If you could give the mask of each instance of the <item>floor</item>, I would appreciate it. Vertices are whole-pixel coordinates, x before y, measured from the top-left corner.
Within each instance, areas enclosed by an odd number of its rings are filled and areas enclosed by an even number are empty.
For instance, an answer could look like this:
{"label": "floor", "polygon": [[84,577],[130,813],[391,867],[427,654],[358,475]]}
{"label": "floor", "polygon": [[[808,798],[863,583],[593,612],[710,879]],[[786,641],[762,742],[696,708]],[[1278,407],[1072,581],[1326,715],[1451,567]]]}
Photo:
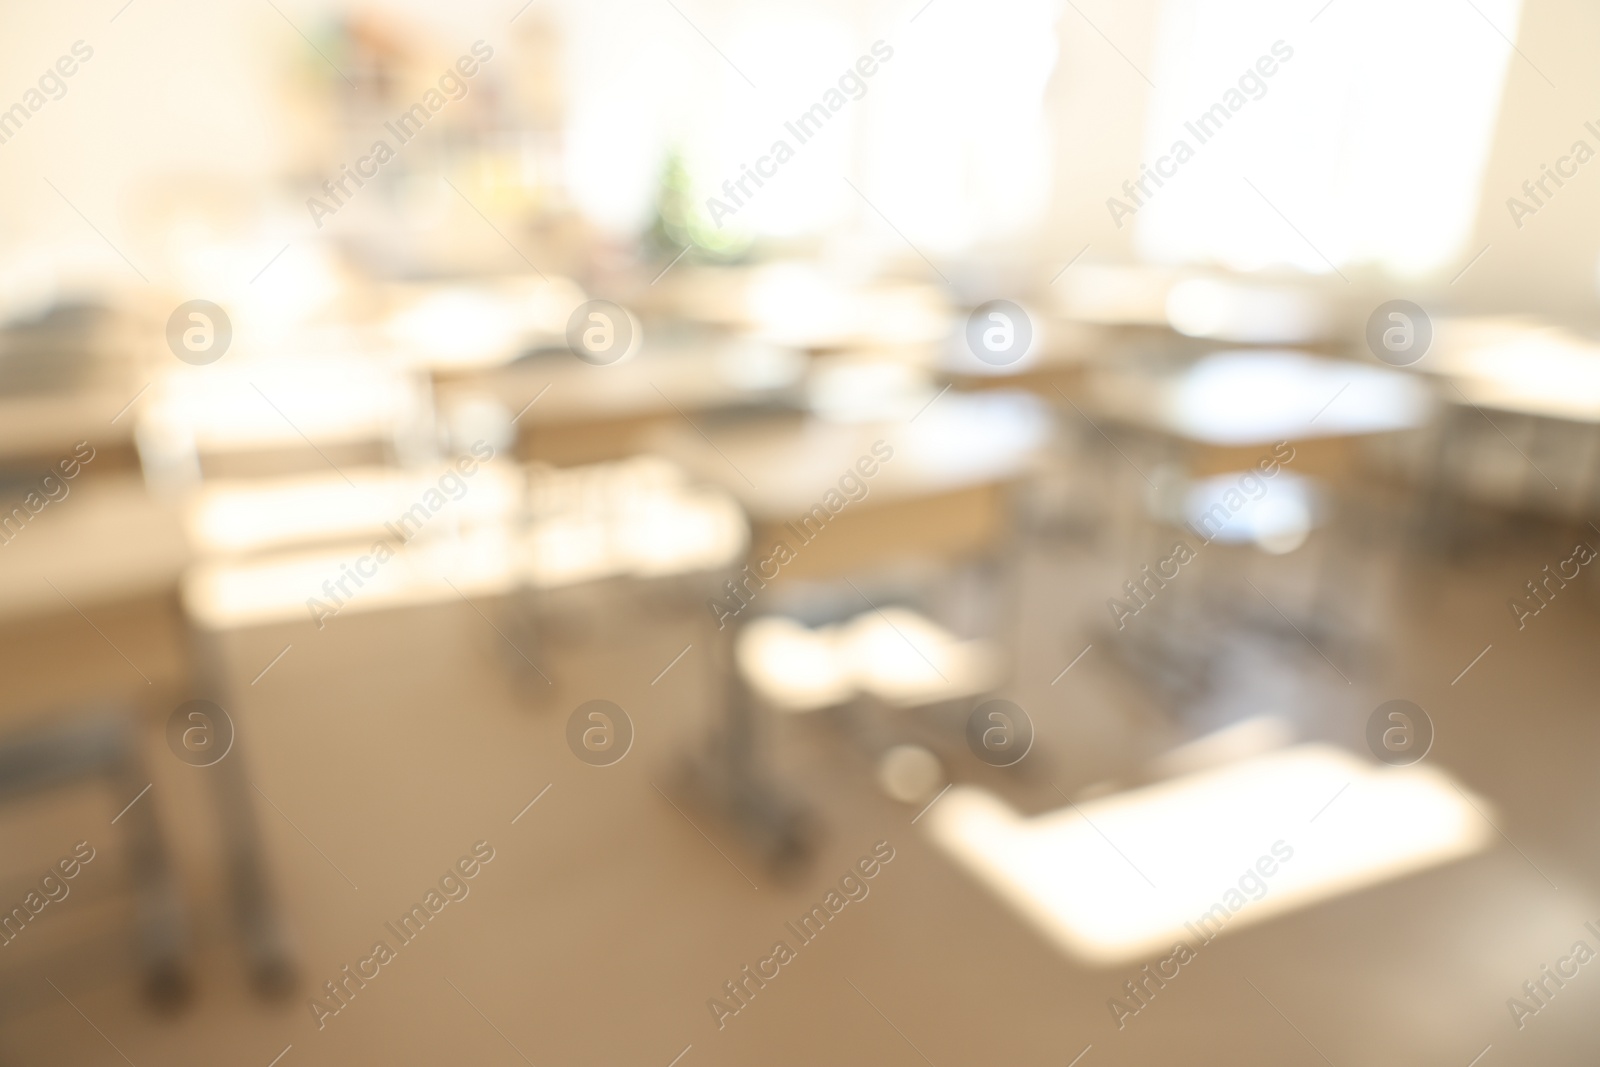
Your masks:
{"label": "floor", "polygon": [[[727,1063],[1136,1064],[1536,1065],[1594,1062],[1600,1055],[1600,967],[1583,969],[1519,1030],[1506,1002],[1600,923],[1596,686],[1600,591],[1587,573],[1520,630],[1506,604],[1546,564],[1568,557],[1575,533],[1542,526],[1504,533],[1451,561],[1426,546],[1402,556],[1386,585],[1388,622],[1359,660],[1341,660],[1279,635],[1244,641],[1212,665],[1226,683],[1188,701],[1163,699],[1131,676],[1102,603],[1121,583],[1120,563],[1069,537],[1043,538],[1026,553],[1017,700],[1035,714],[1039,750],[1014,774],[951,758],[956,773],[1035,811],[1142,781],[1154,756],[1230,719],[1276,712],[1300,735],[1363,749],[1362,728],[1373,706],[1398,695],[1426,707],[1438,729],[1430,760],[1492,803],[1499,844],[1479,856],[1222,936],[1120,1030],[1106,1003],[1138,968],[1090,968],[1062,955],[931,846],[909,807],[877,792],[860,722],[793,719],[770,726],[781,776],[816,805],[824,832],[812,867],[791,882],[774,881],[681,786],[682,762],[714,717],[707,629],[695,608],[600,615],[524,651],[552,681],[529,671],[496,628],[497,606],[458,604],[235,635],[225,647],[240,758],[255,788],[276,884],[296,937],[302,985],[281,1004],[253,997],[229,926],[203,776],[164,752],[160,727],[181,696],[185,646],[174,605],[160,598],[15,626],[0,641],[0,713],[17,723],[47,704],[116,693],[149,710],[154,803],[172,830],[194,922],[196,990],[186,1006],[159,1012],[140,999],[115,816],[128,799],[85,790],[0,811],[0,892],[6,908],[80,839],[99,849],[66,897],[0,952],[0,1063],[477,1063],[698,1065]],[[707,1002],[768,953],[796,919],[875,846],[894,851],[858,901],[720,1026]],[[474,846],[494,858],[336,1014],[319,1017],[309,1000],[363,957]],[[594,697],[621,704],[637,727],[633,750],[607,768],[581,764],[565,745],[567,711]],[[899,722],[943,744],[938,722]]]}

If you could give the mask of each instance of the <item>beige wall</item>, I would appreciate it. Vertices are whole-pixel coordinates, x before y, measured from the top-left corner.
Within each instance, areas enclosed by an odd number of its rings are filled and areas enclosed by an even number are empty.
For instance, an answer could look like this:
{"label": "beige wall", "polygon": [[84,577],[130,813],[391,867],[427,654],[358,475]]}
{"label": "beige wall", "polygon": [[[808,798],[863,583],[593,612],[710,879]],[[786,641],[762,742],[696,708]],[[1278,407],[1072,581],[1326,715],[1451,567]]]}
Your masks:
{"label": "beige wall", "polygon": [[[1521,183],[1539,174],[1541,163],[1554,164],[1580,137],[1600,154],[1600,138],[1582,128],[1586,120],[1600,128],[1600,65],[1594,61],[1600,36],[1600,8],[1588,0],[1524,0],[1518,47],[1527,59],[1513,56],[1484,183],[1471,255],[1489,244],[1489,250],[1455,285],[1463,304],[1494,311],[1527,310],[1558,314],[1586,323],[1600,319],[1596,280],[1600,241],[1600,158],[1591,161],[1532,217],[1523,217],[1520,231],[1513,223],[1505,199],[1520,192]],[[1426,195],[1426,160],[1396,171],[1396,195]],[[1555,85],[1554,89],[1529,63],[1529,59]]]}
{"label": "beige wall", "polygon": [[136,0],[112,22],[124,0],[100,0],[88,5],[28,5],[26,15],[9,14],[0,47],[0,108],[18,101],[44,71],[80,39],[93,49],[93,57],[66,81],[68,92],[31,116],[21,131],[0,147],[0,256],[40,244],[64,256],[76,250],[128,269],[46,183],[47,178],[147,274],[160,256],[138,224],[139,190],[161,183],[215,175],[256,182],[269,173],[279,153],[280,135],[268,98],[257,90],[271,74],[276,53],[264,44],[288,29],[266,4],[243,15],[238,7],[195,0]]}

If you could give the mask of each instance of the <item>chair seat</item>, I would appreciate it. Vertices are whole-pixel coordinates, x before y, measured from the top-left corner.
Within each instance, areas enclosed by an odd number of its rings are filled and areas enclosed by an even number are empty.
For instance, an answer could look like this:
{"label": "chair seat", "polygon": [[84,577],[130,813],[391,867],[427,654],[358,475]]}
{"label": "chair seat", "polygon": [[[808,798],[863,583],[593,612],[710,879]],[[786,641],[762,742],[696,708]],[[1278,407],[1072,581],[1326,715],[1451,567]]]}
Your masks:
{"label": "chair seat", "polygon": [[864,693],[895,707],[913,707],[972,697],[995,688],[1003,676],[1001,656],[993,643],[982,640],[960,640],[922,615],[901,607],[865,612],[843,624],[809,629],[789,619],[774,616],[755,620],[741,629],[737,647],[738,669],[753,691],[773,707],[790,712],[805,712],[842,704]]}

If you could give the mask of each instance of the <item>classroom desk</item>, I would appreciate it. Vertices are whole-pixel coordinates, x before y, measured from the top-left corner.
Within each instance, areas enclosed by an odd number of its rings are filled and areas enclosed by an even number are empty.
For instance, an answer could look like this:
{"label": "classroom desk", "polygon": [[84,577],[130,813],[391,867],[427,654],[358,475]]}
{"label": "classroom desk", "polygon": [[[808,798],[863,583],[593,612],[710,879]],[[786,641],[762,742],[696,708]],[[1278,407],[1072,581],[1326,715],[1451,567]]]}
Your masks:
{"label": "classroom desk", "polygon": [[1124,333],[1117,328],[1056,317],[1035,317],[1032,322],[1036,335],[1032,351],[1012,365],[996,366],[984,363],[972,353],[963,330],[949,340],[939,354],[939,371],[961,391],[1025,389],[1057,404],[1062,396],[1080,398],[1084,384],[1093,369],[1126,340]]}
{"label": "classroom desk", "polygon": [[1600,424],[1600,345],[1559,327],[1529,319],[1464,319],[1439,322],[1432,351],[1417,364],[1417,370],[1446,380],[1451,387],[1443,390],[1443,399],[1516,414],[1588,424]]}
{"label": "classroom desk", "polygon": [[[1448,319],[1438,323],[1433,347],[1416,368],[1437,380],[1444,410],[1436,453],[1428,476],[1435,484],[1435,504],[1442,507],[1442,490],[1447,484],[1498,505],[1580,520],[1589,518],[1600,498],[1600,344],[1556,326],[1531,318]],[[1493,462],[1473,462],[1473,449],[1460,447],[1473,433],[1488,439]],[[1561,492],[1556,486],[1576,484],[1579,491]]]}
{"label": "classroom desk", "polygon": [[[938,397],[908,423],[828,423],[814,418],[796,421],[764,420],[708,430],[710,440],[686,426],[672,426],[651,440],[656,450],[740,500],[756,527],[751,551],[765,557],[779,540],[796,546],[796,560],[781,567],[786,577],[815,577],[886,562],[918,551],[949,558],[980,552],[1005,536],[1009,526],[1006,487],[1024,475],[1051,434],[1048,410],[1038,399],[1021,392],[951,393]],[[802,519],[820,506],[829,514],[821,534],[802,539]],[[846,477],[864,488],[839,487]],[[863,495],[851,502],[845,492]]]}
{"label": "classroom desk", "polygon": [[[121,476],[84,484],[48,506],[0,548],[0,619],[24,627],[36,617],[85,611],[84,633],[97,606],[144,597],[168,597],[180,583],[189,626],[188,668],[159,673],[136,649],[128,667],[168,690],[235,708],[261,664],[242,665],[229,652],[229,634],[290,622],[306,628],[309,598],[352,612],[431,605],[616,576],[647,578],[698,568],[718,568],[742,554],[746,527],[734,503],[684,484],[657,462],[636,461],[630,478],[608,486],[574,485],[571,472],[529,472],[508,463],[488,464],[453,484],[461,494],[440,504],[411,548],[377,568],[359,562],[428,492],[442,486],[440,468],[414,471],[351,468],[337,473],[206,484],[182,506],[151,496],[140,478]],[[206,776],[223,831],[221,843],[256,981],[264,988],[279,989],[292,966],[272,892],[246,761],[252,738],[244,733],[231,754]],[[343,582],[351,564],[373,570],[346,606],[325,593],[325,581]],[[523,526],[519,521],[527,497],[544,510]]]}
{"label": "classroom desk", "polygon": [[1249,467],[1276,442],[1287,441],[1306,454],[1296,460],[1296,468],[1334,476],[1347,474],[1353,457],[1344,443],[1357,438],[1418,428],[1428,422],[1432,409],[1429,390],[1413,376],[1391,369],[1346,361],[1319,358],[1291,350],[1217,351],[1176,372],[1157,375],[1104,368],[1090,380],[1093,414],[1188,445],[1191,471],[1204,474]]}
{"label": "classroom desk", "polygon": [[87,441],[109,460],[121,453],[131,459],[136,418],[124,411],[140,389],[135,384],[125,390],[104,386],[87,391],[0,395],[0,459],[44,460],[48,463],[71,454],[76,443]]}
{"label": "classroom desk", "polygon": [[1387,432],[1421,426],[1428,411],[1426,390],[1404,373],[1358,363],[1317,358],[1289,350],[1215,352],[1176,374],[1154,376],[1107,371],[1097,376],[1095,394],[1102,411],[1118,419],[1169,432],[1203,444],[1232,447],[1266,443],[1287,438],[1310,439]]}
{"label": "classroom desk", "polygon": [[[744,552],[746,527],[734,503],[718,492],[685,484],[682,474],[659,460],[641,458],[623,463],[561,470],[524,468],[502,461],[487,463],[463,481],[460,498],[439,497],[438,513],[414,530],[401,519],[447,468],[414,472],[351,470],[352,487],[325,477],[287,479],[261,486],[220,486],[206,493],[189,512],[190,530],[213,555],[194,564],[183,577],[185,607],[204,630],[219,632],[312,619],[308,604],[314,599],[332,614],[369,612],[455,601],[462,596],[499,596],[526,589],[537,593],[613,578],[644,580],[717,570]],[[249,538],[265,526],[273,539],[269,546]],[[329,593],[326,581],[343,585]]]}
{"label": "classroom desk", "polygon": [[681,267],[664,277],[659,288],[637,295],[643,341],[638,355],[609,366],[591,366],[564,350],[561,341],[512,361],[432,365],[440,407],[447,412],[479,400],[490,400],[516,418],[519,458],[571,465],[619,459],[643,450],[654,432],[666,424],[706,411],[744,407],[800,407],[810,353],[892,353],[895,360],[932,352],[953,327],[946,300],[937,287],[902,282],[846,283],[804,263],[775,263],[752,269]]}
{"label": "classroom desk", "polygon": [[1313,346],[1334,336],[1335,318],[1329,302],[1311,285],[1260,282],[1231,275],[1149,265],[1117,265],[1085,263],[1067,270],[1051,287],[1056,310],[1077,322],[1119,326],[1167,328],[1182,336],[1238,344]]}
{"label": "classroom desk", "polygon": [[565,350],[548,350],[507,365],[466,376],[443,378],[434,387],[439,406],[447,412],[460,405],[487,398],[502,407],[516,420],[518,457],[566,466],[620,459],[644,451],[652,430],[708,409],[777,403],[790,399],[804,369],[804,357],[785,349],[761,349],[741,366],[740,351],[724,339],[707,338],[697,343],[653,343],[648,335],[637,357],[609,366],[591,366]]}
{"label": "classroom desk", "polygon": [[112,454],[121,452],[130,460],[135,418],[127,409],[151,379],[143,363],[152,344],[154,331],[145,314],[148,309],[135,302],[121,308],[65,301],[36,316],[0,323],[0,466],[12,461],[49,462],[72,451],[73,444],[87,440],[105,457],[102,468],[113,464]]}
{"label": "classroom desk", "polygon": [[[353,469],[337,480],[325,475],[208,486],[191,505],[187,525],[197,548],[209,554],[186,569],[181,594],[212,693],[231,702],[243,698],[237,638],[289,626],[310,637],[310,627],[348,626],[351,615],[408,610],[438,611],[464,600],[487,621],[475,598],[501,598],[491,625],[515,653],[513,667],[527,666],[549,687],[559,674],[546,654],[541,614],[572,620],[549,600],[552,591],[564,588],[592,590],[601,579],[627,579],[631,603],[649,579],[679,578],[691,585],[701,571],[718,571],[743,552],[746,529],[734,503],[718,494],[685,484],[682,475],[656,460],[641,459],[599,470],[526,470],[504,459],[469,465],[463,458],[454,469],[443,465],[416,470]],[[248,849],[236,850],[237,883],[258,888],[266,882],[249,816],[252,799],[240,784],[240,759],[229,760],[232,775],[219,776],[219,800]],[[274,915],[255,915],[251,944],[280,945]],[[506,616],[516,607],[526,607],[525,620]]]}
{"label": "classroom desk", "polygon": [[[654,449],[738,499],[753,523],[749,565],[721,592],[724,608],[733,611],[735,581],[747,596],[760,584],[865,577],[865,572],[925,557],[953,564],[995,562],[1002,576],[992,582],[998,646],[1014,654],[1016,552],[1005,551],[1012,543],[1011,485],[1023,477],[1051,434],[1050,414],[1041,400],[1023,393],[950,394],[941,395],[908,421],[853,423],[770,419],[698,429],[671,426],[652,439]],[[693,780],[704,804],[733,822],[753,848],[775,867],[801,862],[812,850],[810,810],[768,777],[757,741],[757,696],[748,690],[724,649],[730,685],[727,719]],[[832,608],[849,615],[891,606],[873,603],[861,589],[838,587]],[[766,609],[756,602],[756,616],[737,608],[732,626],[724,613],[716,620],[727,643]],[[947,676],[926,692],[928,704],[969,695]],[[1012,666],[996,662],[993,673],[981,672],[987,684],[1000,684]]]}
{"label": "classroom desk", "polygon": [[[1168,487],[1183,490],[1175,494],[1152,488],[1123,518],[1127,572],[1171,552],[1174,534],[1194,538],[1185,499],[1214,492],[1228,480],[1236,484],[1265,460],[1296,476],[1276,480],[1262,505],[1278,516],[1238,513],[1232,518],[1263,551],[1235,557],[1213,548],[1199,568],[1202,575],[1225,574],[1227,580],[1184,583],[1165,595],[1156,620],[1117,644],[1150,678],[1173,679],[1168,692],[1179,697],[1209,676],[1228,631],[1216,624],[1223,611],[1278,633],[1286,621],[1317,647],[1347,646],[1353,655],[1365,649],[1364,621],[1379,617],[1359,593],[1381,587],[1380,558],[1363,549],[1357,526],[1364,513],[1353,508],[1314,506],[1317,499],[1338,500],[1338,487],[1362,487],[1359,440],[1421,427],[1431,414],[1430,390],[1414,376],[1385,367],[1319,358],[1288,350],[1217,351],[1176,372],[1157,374],[1104,370],[1091,383],[1090,417],[1137,429],[1155,440]],[[1282,583],[1272,583],[1272,555],[1296,549],[1317,524],[1330,532],[1319,540],[1309,594],[1297,592],[1288,567]],[[1158,477],[1156,462],[1148,459],[1140,478]],[[1216,569],[1217,563],[1238,565],[1237,577]],[[1273,594],[1247,588],[1245,582],[1264,582]],[[1108,454],[1107,461],[1120,466],[1126,458]],[[1294,450],[1281,453],[1280,441]]]}
{"label": "classroom desk", "polygon": [[259,476],[297,470],[322,470],[425,453],[433,446],[430,408],[425,376],[368,355],[313,355],[301,351],[292,355],[228,358],[206,366],[168,368],[158,376],[140,407],[138,437],[143,466],[152,481],[178,487],[219,475]]}

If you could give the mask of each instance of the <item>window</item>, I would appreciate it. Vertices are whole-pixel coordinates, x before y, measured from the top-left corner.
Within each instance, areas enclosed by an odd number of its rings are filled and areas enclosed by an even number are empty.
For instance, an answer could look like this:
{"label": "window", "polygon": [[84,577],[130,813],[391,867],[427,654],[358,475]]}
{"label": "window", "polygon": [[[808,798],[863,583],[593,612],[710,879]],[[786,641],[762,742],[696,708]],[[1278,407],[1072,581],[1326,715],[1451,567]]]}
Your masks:
{"label": "window", "polygon": [[[1369,264],[1403,275],[1426,274],[1461,257],[1472,226],[1518,15],[1519,0],[1475,0],[1472,5],[1433,0],[1334,0],[1321,10],[1296,4],[1292,16],[1275,0],[1164,0],[1152,76],[1156,88],[1147,125],[1144,162],[1153,164],[1184,140],[1194,152],[1137,210],[1135,240],[1141,254],[1159,263],[1203,262],[1245,270],[1284,265],[1316,273]],[[1233,89],[1243,89],[1243,105],[1201,131],[1205,142],[1189,127]],[[1273,74],[1241,87],[1241,79],[1282,40]]]}

